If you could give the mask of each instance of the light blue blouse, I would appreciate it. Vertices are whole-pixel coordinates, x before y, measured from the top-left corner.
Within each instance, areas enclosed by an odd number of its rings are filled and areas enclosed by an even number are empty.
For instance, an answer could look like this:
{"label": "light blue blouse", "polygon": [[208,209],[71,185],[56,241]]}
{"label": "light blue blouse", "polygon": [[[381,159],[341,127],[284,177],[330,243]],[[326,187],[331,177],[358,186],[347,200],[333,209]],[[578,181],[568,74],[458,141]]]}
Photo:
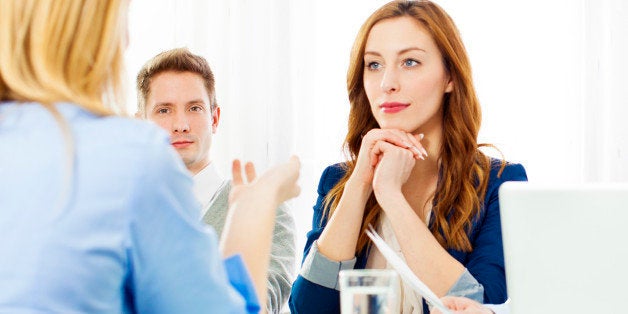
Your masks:
{"label": "light blue blouse", "polygon": [[[250,279],[238,256],[223,262],[219,253],[216,234],[202,225],[198,218],[199,206],[192,193],[192,180],[177,154],[169,145],[165,133],[149,123],[120,117],[98,117],[70,104],[57,105],[71,129],[71,138],[66,139],[51,113],[38,104],[0,103],[0,313],[234,313],[257,312],[259,307]],[[66,151],[69,139],[73,144],[73,154]]]}

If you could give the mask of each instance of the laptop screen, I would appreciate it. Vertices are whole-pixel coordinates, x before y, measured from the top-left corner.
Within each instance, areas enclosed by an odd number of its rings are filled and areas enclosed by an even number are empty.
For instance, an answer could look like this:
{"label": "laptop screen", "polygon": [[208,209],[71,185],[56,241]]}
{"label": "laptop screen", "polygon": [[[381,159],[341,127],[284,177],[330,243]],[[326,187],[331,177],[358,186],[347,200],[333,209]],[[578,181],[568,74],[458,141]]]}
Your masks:
{"label": "laptop screen", "polygon": [[628,308],[625,299],[628,294],[628,184],[548,185],[525,182],[506,182],[501,186],[499,194],[508,290],[511,314],[549,313],[628,313]]}

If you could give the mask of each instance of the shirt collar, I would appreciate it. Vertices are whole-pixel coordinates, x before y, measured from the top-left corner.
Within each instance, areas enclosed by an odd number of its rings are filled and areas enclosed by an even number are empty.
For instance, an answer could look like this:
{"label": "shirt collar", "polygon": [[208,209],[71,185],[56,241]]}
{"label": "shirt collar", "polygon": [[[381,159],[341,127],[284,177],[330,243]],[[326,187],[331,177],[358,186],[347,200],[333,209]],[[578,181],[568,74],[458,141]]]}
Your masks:
{"label": "shirt collar", "polygon": [[222,184],[224,179],[218,171],[214,163],[210,162],[209,164],[194,176],[194,194],[195,196],[202,206],[202,210],[205,211],[207,208],[211,200]]}

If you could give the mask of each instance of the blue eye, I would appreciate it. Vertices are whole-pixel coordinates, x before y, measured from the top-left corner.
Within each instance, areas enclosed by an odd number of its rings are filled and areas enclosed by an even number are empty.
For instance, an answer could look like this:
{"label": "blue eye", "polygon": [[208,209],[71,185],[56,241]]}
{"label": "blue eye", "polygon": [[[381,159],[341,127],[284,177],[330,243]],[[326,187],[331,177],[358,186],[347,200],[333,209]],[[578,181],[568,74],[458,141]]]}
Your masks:
{"label": "blue eye", "polygon": [[371,62],[367,64],[367,68],[370,70],[376,70],[381,69],[382,65],[380,63],[376,62]]}
{"label": "blue eye", "polygon": [[406,67],[413,67],[420,64],[419,62],[413,59],[406,59],[405,61],[404,59],[403,65]]}

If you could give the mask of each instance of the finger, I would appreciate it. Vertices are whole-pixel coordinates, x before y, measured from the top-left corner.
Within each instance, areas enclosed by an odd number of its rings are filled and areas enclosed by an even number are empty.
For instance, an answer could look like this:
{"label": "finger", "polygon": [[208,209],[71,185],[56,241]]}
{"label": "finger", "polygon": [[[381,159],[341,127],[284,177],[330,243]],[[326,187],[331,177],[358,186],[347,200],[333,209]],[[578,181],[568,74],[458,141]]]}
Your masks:
{"label": "finger", "polygon": [[444,296],[446,297],[442,297],[441,300],[443,304],[444,305],[448,308],[453,309],[455,309],[454,308],[456,304],[456,300],[454,297]]}
{"label": "finger", "polygon": [[376,167],[379,162],[380,158],[380,155],[383,154],[383,149],[382,145],[385,144],[392,145],[382,141],[376,141],[374,145],[370,152],[369,151],[371,164],[372,167]]}
{"label": "finger", "polygon": [[385,130],[385,135],[387,136],[383,139],[389,143],[399,147],[408,149],[413,146],[411,142],[409,140],[407,135],[403,132],[399,130],[395,130],[389,129],[391,130]]}
{"label": "finger", "polygon": [[371,167],[375,167],[377,165],[378,161],[378,155],[375,149],[371,149],[371,150],[369,153],[369,158]]}
{"label": "finger", "polygon": [[[375,145],[378,152],[378,154],[382,154],[388,151],[395,149],[406,149],[408,148],[403,148],[397,145],[395,145],[386,141],[378,141]],[[375,146],[374,148],[375,151]]]}
{"label": "finger", "polygon": [[378,165],[380,160],[381,160],[380,155],[375,155],[372,160],[372,167],[374,168]]}
{"label": "finger", "polygon": [[369,131],[365,137],[364,136],[364,141],[372,143],[373,146],[377,141],[385,141],[399,147],[404,148],[408,148],[412,146],[403,132],[399,130],[391,129],[374,129]]}
{"label": "finger", "polygon": [[467,298],[461,297],[446,296],[440,299],[446,307],[452,310],[463,311],[460,313],[465,313],[469,312],[474,313],[484,313],[484,310],[481,304],[473,300]]}
{"label": "finger", "polygon": [[294,168],[300,169],[301,167],[301,165],[299,157],[295,155],[292,155],[289,160],[289,163],[293,165]]}
{"label": "finger", "polygon": [[239,185],[243,184],[242,172],[241,165],[240,161],[238,159],[234,159],[232,163],[232,171],[233,185]]}
{"label": "finger", "polygon": [[301,165],[300,160],[297,155],[292,155],[289,159],[287,163],[287,168],[294,176],[295,174],[297,179],[299,178]]}
{"label": "finger", "polygon": [[245,174],[249,183],[255,180],[256,176],[256,172],[254,164],[251,162],[247,162],[245,165]]}
{"label": "finger", "polygon": [[425,158],[429,157],[426,155],[428,155],[427,151],[421,141],[424,139],[424,135],[425,134],[421,133],[417,135],[413,135],[413,138],[419,142],[420,144],[418,147],[422,152],[423,153]]}
{"label": "finger", "polygon": [[400,149],[399,147],[388,142],[384,141],[377,141],[373,147],[370,157],[371,157],[371,164],[373,167],[377,166],[377,165],[381,159],[381,158],[385,152],[396,148]]}
{"label": "finger", "polygon": [[[299,157],[295,155],[292,155],[289,161],[290,165],[291,163],[293,167],[293,170],[295,173],[296,178],[294,179],[296,180],[300,177],[301,163]],[[299,192],[297,193],[300,193],[300,189]]]}
{"label": "finger", "polygon": [[421,145],[415,137],[410,133],[406,133],[408,140],[412,143],[411,147],[407,148],[412,152],[414,158],[417,159],[424,159],[423,153],[420,149]]}

